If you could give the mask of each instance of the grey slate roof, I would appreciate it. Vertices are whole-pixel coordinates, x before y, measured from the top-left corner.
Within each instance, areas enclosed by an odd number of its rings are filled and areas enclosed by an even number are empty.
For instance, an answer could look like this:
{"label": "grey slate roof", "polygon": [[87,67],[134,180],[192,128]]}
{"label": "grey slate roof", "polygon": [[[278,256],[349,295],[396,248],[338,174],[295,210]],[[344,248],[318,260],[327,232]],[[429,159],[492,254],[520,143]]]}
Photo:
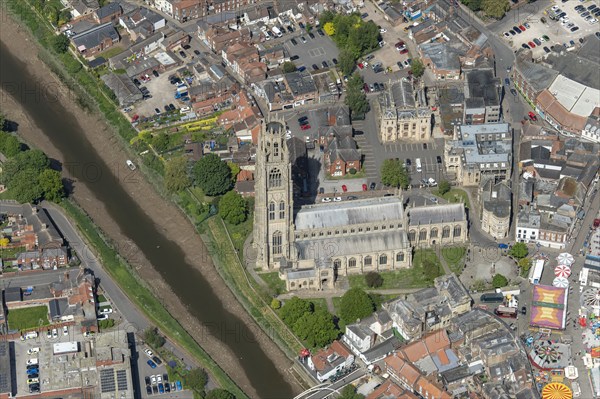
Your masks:
{"label": "grey slate roof", "polygon": [[76,35],[77,36],[72,37],[72,40],[76,48],[84,47],[86,49],[90,49],[98,46],[104,39],[109,38],[114,41],[118,41],[119,37],[118,33],[111,22],[97,26],[91,29]]}
{"label": "grey slate roof", "polygon": [[119,3],[117,2],[111,2],[102,7],[95,11],[96,16],[101,20],[102,19],[108,16],[110,16],[121,11],[121,7]]}
{"label": "grey slate roof", "polygon": [[403,205],[401,199],[397,197],[384,197],[361,200],[357,200],[338,203],[321,204],[305,206],[298,212],[295,222],[296,230],[327,228],[339,226],[346,226],[376,222],[391,221],[399,221],[403,219]]}
{"label": "grey slate roof", "polygon": [[55,227],[54,224],[44,208],[37,208],[33,207],[29,204],[23,204],[22,207],[23,208],[22,215],[26,219],[28,223],[32,225],[34,230],[38,236],[38,245],[40,248],[59,247],[63,246],[63,238]]}
{"label": "grey slate roof", "polygon": [[112,90],[116,96],[121,106],[129,105],[141,100],[143,96],[139,89],[127,75],[123,74],[119,75],[112,73],[101,76],[101,78],[108,88]]}
{"label": "grey slate roof", "polygon": [[22,301],[22,292],[21,287],[7,287],[4,291],[4,301],[5,303],[14,302],[18,302]]}
{"label": "grey slate roof", "polygon": [[516,68],[525,79],[529,85],[533,87],[535,91],[541,91],[549,87],[559,73],[556,71],[543,65],[530,62],[519,57],[517,57]]}
{"label": "grey slate roof", "polygon": [[353,138],[349,136],[346,136],[342,138],[336,138],[330,143],[328,148],[329,158],[331,162],[339,159],[345,162],[360,161],[362,157],[357,149],[356,143]]}
{"label": "grey slate roof", "polygon": [[296,249],[298,250],[298,258],[302,260],[313,259],[319,259],[323,257],[330,258],[366,253],[384,251],[396,248],[407,249],[411,247],[406,234],[403,230],[397,231],[389,230],[384,232],[356,235],[336,237],[329,236],[322,239],[300,240],[295,242]]}
{"label": "grey slate roof", "polygon": [[317,91],[315,83],[310,73],[304,72],[294,72],[285,74],[285,78],[288,84],[290,92],[295,96],[299,96]]}
{"label": "grey slate roof", "polygon": [[428,224],[444,223],[457,222],[466,220],[466,215],[464,207],[464,204],[445,204],[443,205],[438,205],[410,208],[408,211],[409,226],[414,226]]}
{"label": "grey slate roof", "polygon": [[466,98],[482,98],[486,106],[495,106],[499,105],[499,98],[498,91],[499,79],[495,78],[492,69],[475,69],[466,72],[466,83],[467,87],[465,91]]}
{"label": "grey slate roof", "polygon": [[458,50],[450,46],[446,43],[424,43],[419,46],[424,56],[430,59],[437,69],[454,70],[460,69],[460,56],[464,55],[464,52]]}

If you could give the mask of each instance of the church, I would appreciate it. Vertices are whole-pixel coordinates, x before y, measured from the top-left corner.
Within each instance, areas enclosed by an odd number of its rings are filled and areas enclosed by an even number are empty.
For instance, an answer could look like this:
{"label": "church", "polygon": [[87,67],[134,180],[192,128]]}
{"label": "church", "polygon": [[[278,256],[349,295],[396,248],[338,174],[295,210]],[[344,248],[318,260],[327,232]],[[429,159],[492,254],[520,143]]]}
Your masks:
{"label": "church", "polygon": [[338,277],[375,271],[390,271],[412,267],[413,248],[459,244],[467,241],[467,219],[464,204],[431,205],[418,207],[405,207],[402,191],[398,195],[301,206],[295,213],[293,202],[292,164],[286,138],[285,121],[269,121],[263,122],[256,155],[255,188],[255,204],[253,245],[257,253],[257,267],[265,271],[279,271],[279,277],[286,281],[286,290],[313,289],[317,290],[334,288]]}

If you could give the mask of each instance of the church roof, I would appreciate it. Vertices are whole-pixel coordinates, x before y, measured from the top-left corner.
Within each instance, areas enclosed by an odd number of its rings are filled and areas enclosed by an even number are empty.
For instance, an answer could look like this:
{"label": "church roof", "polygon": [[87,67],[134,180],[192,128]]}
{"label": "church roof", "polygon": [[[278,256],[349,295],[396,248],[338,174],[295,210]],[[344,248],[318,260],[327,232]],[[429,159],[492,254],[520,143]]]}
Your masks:
{"label": "church roof", "polygon": [[302,260],[315,259],[319,257],[334,258],[338,256],[347,256],[402,248],[407,249],[411,247],[405,231],[401,230],[387,230],[384,232],[361,234],[357,234],[348,236],[328,237],[320,239],[301,240],[294,242],[298,251],[298,259]]}
{"label": "church roof", "polygon": [[326,228],[340,226],[346,226],[369,223],[403,219],[403,205],[401,199],[397,197],[384,197],[380,198],[376,198],[324,204],[319,204],[302,207],[296,216],[295,225],[297,230]]}
{"label": "church roof", "polygon": [[449,204],[429,206],[410,208],[408,213],[409,225],[411,226],[449,222],[457,222],[466,220],[466,215],[463,203],[459,203],[457,204]]}

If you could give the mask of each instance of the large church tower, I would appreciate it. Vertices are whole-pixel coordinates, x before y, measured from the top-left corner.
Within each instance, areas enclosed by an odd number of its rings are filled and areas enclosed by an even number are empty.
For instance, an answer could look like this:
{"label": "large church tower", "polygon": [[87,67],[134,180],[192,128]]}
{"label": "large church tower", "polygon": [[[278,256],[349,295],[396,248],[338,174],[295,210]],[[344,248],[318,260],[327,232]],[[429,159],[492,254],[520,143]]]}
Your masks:
{"label": "large church tower", "polygon": [[285,137],[285,121],[267,120],[262,124],[256,156],[255,179],[255,203],[253,243],[257,253],[257,266],[265,270],[272,269],[279,266],[279,261],[283,259],[290,259],[290,251],[293,240],[293,202],[292,169]]}

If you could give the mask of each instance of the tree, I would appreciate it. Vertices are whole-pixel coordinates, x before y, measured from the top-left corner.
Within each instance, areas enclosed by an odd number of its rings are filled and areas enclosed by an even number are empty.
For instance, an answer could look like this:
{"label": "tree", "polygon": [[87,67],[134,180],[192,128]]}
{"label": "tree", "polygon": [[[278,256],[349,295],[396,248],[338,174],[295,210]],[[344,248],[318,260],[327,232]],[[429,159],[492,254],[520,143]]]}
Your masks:
{"label": "tree", "polygon": [[31,151],[18,152],[15,156],[4,163],[2,170],[2,182],[9,187],[11,186],[20,174],[26,170],[31,170],[36,177],[35,178],[36,183],[40,173],[49,166],[49,161],[46,155],[41,150],[29,150]]}
{"label": "tree", "polygon": [[375,272],[368,272],[365,276],[365,281],[368,287],[373,288],[378,288],[382,286],[383,284],[383,279],[381,275],[379,273]]}
{"label": "tree", "polygon": [[193,172],[195,183],[203,190],[206,195],[213,196],[220,195],[228,191],[231,187],[231,170],[224,161],[223,162],[217,154],[209,153],[199,160],[196,163],[193,168]]}
{"label": "tree", "polygon": [[276,310],[281,308],[281,301],[275,298],[273,298],[270,305],[272,309],[274,309]]}
{"label": "tree", "polygon": [[340,52],[339,57],[339,61],[338,65],[341,71],[345,75],[351,75],[356,65],[356,59],[352,53],[345,49]]}
{"label": "tree", "polygon": [[66,53],[69,47],[70,42],[67,36],[63,34],[59,34],[61,35],[54,36],[51,40],[51,46],[54,51],[60,54],[65,53]]}
{"label": "tree", "polygon": [[334,22],[327,22],[323,27],[324,32],[329,36],[333,36],[335,33],[335,27],[333,23]]}
{"label": "tree", "polygon": [[424,275],[426,280],[431,281],[432,281],[437,277],[440,275],[440,270],[439,265],[435,262],[429,259],[424,259],[422,263],[423,265],[423,269]]}
{"label": "tree", "polygon": [[343,295],[341,299],[339,313],[341,319],[347,324],[351,324],[372,314],[375,309],[373,301],[365,291],[359,288],[352,288]]}
{"label": "tree", "polygon": [[68,10],[61,10],[58,17],[58,25],[61,26],[70,21],[72,17],[71,14],[72,13]]}
{"label": "tree", "polygon": [[169,136],[166,133],[162,132],[152,138],[152,146],[159,152],[163,152],[167,150],[169,148],[170,142]]}
{"label": "tree", "polygon": [[364,395],[360,394],[356,392],[356,388],[352,385],[351,384],[347,385],[342,389],[341,394],[338,398],[339,399],[364,399]]}
{"label": "tree", "polygon": [[219,216],[229,223],[235,225],[237,225],[243,222],[247,219],[248,211],[248,204],[245,198],[235,191],[229,191],[219,200]]}
{"label": "tree", "polygon": [[420,59],[416,58],[411,61],[411,69],[412,73],[415,78],[419,78],[424,74],[425,68],[425,67]]}
{"label": "tree", "polygon": [[208,376],[205,370],[199,367],[188,371],[184,376],[184,384],[190,388],[201,396],[204,396],[205,390],[206,385],[208,381]]}
{"label": "tree", "polygon": [[530,268],[532,263],[530,258],[525,257],[520,259],[519,258],[518,265],[524,273],[528,272]]}
{"label": "tree", "polygon": [[[7,158],[11,158],[18,154],[18,153],[22,151],[22,145],[18,138],[12,134],[0,130],[0,152],[4,154]],[[4,126],[5,121],[2,117],[0,120],[0,127]]]}
{"label": "tree", "polygon": [[367,100],[365,92],[363,90],[363,85],[364,83],[362,78],[357,72],[349,79],[348,83],[345,101],[345,104],[348,106],[355,117],[363,117],[368,112],[369,108],[369,104]]}
{"label": "tree", "polygon": [[43,196],[46,200],[54,202],[59,202],[65,196],[63,181],[60,172],[50,169],[45,169],[40,173],[39,178],[39,183],[43,192]]}
{"label": "tree", "polygon": [[339,336],[339,331],[334,323],[332,315],[322,308],[318,308],[314,312],[303,314],[294,324],[292,328],[293,332],[302,340],[306,342],[308,346],[313,348],[322,347],[330,343]]}
{"label": "tree", "polygon": [[287,61],[283,63],[282,68],[282,69],[284,73],[288,73],[295,72],[297,69],[296,65],[292,62],[291,61]]}
{"label": "tree", "polygon": [[501,19],[510,8],[509,0],[482,0],[481,4],[481,8],[487,16],[497,19]]}
{"label": "tree", "polygon": [[509,254],[515,258],[520,259],[527,257],[528,253],[528,249],[525,243],[519,242],[513,245],[509,252]]}
{"label": "tree", "polygon": [[143,337],[144,335],[144,340],[152,347],[156,349],[160,348],[164,345],[166,341],[164,337],[160,335],[157,329],[153,327],[148,327],[144,332]]}
{"label": "tree", "polygon": [[329,23],[333,24],[334,19],[336,15],[333,11],[327,10],[325,10],[320,14],[319,19],[319,25],[325,27]]}
{"label": "tree", "polygon": [[381,167],[381,179],[383,184],[387,186],[406,189],[410,183],[410,178],[408,173],[405,167],[403,167],[399,160],[391,159],[385,159]]}
{"label": "tree", "polygon": [[205,398],[206,399],[236,399],[235,395],[224,389],[217,388],[208,392],[208,393]]}
{"label": "tree", "polygon": [[494,288],[499,288],[504,287],[508,285],[508,279],[504,276],[501,274],[497,274],[493,276],[492,280],[492,284]]}
{"label": "tree", "polygon": [[297,297],[293,297],[285,302],[280,311],[279,314],[283,322],[290,327],[294,325],[298,319],[299,319],[306,313],[312,313],[314,309],[314,305],[310,302],[306,300]]}
{"label": "tree", "polygon": [[241,171],[241,169],[239,165],[237,163],[233,162],[227,162],[227,164],[231,171],[231,175],[232,183],[235,184],[238,175]]}
{"label": "tree", "polygon": [[0,246],[1,248],[5,248],[9,245],[10,241],[10,239],[6,237],[2,237],[0,240]]}
{"label": "tree", "polygon": [[9,186],[15,200],[22,203],[36,203],[43,198],[43,190],[39,183],[39,174],[33,169],[23,169],[14,175]]}
{"label": "tree", "polygon": [[191,183],[188,172],[188,158],[184,156],[179,156],[168,160],[165,165],[164,180],[165,188],[171,192],[178,192],[185,189],[190,186]]}
{"label": "tree", "polygon": [[449,182],[445,180],[443,180],[439,183],[438,190],[439,194],[442,195],[446,194],[447,193],[451,190],[451,186]]}

